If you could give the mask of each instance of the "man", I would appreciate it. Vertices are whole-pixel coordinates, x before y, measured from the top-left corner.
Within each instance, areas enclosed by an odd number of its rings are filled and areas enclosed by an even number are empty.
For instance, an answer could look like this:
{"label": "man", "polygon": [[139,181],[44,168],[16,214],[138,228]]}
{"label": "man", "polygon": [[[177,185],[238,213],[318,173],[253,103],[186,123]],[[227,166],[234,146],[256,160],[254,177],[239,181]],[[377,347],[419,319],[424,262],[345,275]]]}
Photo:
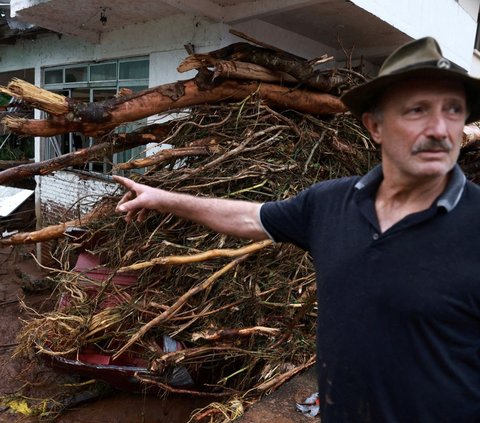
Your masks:
{"label": "man", "polygon": [[312,253],[317,276],[318,306],[317,336],[319,392],[322,423],[353,422],[395,423],[480,422],[480,250],[474,241],[480,239],[480,188],[467,181],[457,163],[464,124],[480,119],[480,80],[469,77],[463,70],[443,57],[436,41],[428,37],[404,45],[387,58],[377,78],[346,93],[342,99],[354,114],[359,116],[382,151],[382,164],[364,176],[320,182],[291,199],[263,204],[226,200],[199,198],[150,188],[119,177],[114,178],[129,190],[117,207],[128,219],[143,218],[147,210],[170,212],[228,234],[259,240],[269,237],[278,242],[291,242]]}

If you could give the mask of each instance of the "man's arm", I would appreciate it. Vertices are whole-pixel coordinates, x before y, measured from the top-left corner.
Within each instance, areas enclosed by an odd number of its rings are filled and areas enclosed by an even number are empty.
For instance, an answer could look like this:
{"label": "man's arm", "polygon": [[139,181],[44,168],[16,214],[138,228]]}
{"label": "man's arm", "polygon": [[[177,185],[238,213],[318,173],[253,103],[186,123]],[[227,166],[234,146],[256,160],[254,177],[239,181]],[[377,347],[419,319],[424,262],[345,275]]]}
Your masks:
{"label": "man's arm", "polygon": [[117,206],[117,211],[127,213],[125,218],[127,222],[135,219],[142,222],[150,210],[170,213],[206,226],[217,232],[254,240],[263,240],[269,238],[260,223],[259,214],[261,204],[253,202],[199,197],[181,193],[173,192],[147,186],[119,176],[113,176],[114,180],[122,185],[128,190]]}

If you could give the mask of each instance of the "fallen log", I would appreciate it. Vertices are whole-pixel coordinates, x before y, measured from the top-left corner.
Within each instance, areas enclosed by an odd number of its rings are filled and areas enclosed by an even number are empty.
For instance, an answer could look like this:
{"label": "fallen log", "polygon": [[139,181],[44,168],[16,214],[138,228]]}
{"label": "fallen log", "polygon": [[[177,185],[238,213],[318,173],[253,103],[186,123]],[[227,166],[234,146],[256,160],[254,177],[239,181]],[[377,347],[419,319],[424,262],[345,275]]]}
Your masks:
{"label": "fallen log", "polygon": [[208,53],[213,58],[227,60],[242,61],[256,64],[267,68],[285,72],[293,76],[300,81],[307,79],[311,74],[313,70],[308,60],[290,53],[269,48],[255,46],[251,44],[243,42],[238,42]]}
{"label": "fallen log", "polygon": [[22,165],[34,162],[30,159],[26,160],[0,160],[0,170],[4,170],[7,169],[21,165]]}
{"label": "fallen log", "polygon": [[15,97],[20,99],[34,107],[53,114],[62,114],[58,112],[63,109],[65,114],[68,110],[66,106],[68,100],[65,96],[51,92],[17,78],[13,78],[7,87],[0,87],[0,93],[6,94],[12,97]]}
{"label": "fallen log", "polygon": [[[76,100],[41,88],[18,78],[13,78],[6,87],[0,86],[0,93],[6,94],[20,99],[34,107],[49,113],[52,115],[62,115],[76,108],[82,108],[85,103]],[[121,88],[114,98],[120,98],[133,94],[133,91],[127,88]]]}
{"label": "fallen log", "polygon": [[109,215],[114,212],[114,205],[102,204],[94,209],[93,211],[85,215],[80,218],[55,225],[48,226],[36,231],[18,233],[6,239],[0,239],[0,246],[28,244],[51,241],[63,237],[67,228],[80,226]]}
{"label": "fallen log", "polygon": [[[218,59],[227,61],[242,62],[246,62],[263,67],[275,72],[282,72],[290,75],[298,82],[326,93],[330,93],[336,90],[343,85],[352,85],[348,78],[349,77],[363,82],[367,79],[362,75],[347,69],[318,69],[318,66],[328,61],[333,60],[333,57],[324,56],[310,60],[305,59],[284,51],[280,51],[272,49],[259,47],[246,43],[235,43],[218,50],[207,53],[213,59]],[[182,62],[177,70],[181,71],[185,65]]]}
{"label": "fallen log", "polygon": [[217,80],[213,83],[210,75],[198,75],[193,79],[164,85],[130,95],[117,97],[99,103],[75,103],[66,101],[69,111],[65,114],[44,120],[35,120],[7,117],[2,120],[8,130],[18,134],[42,136],[51,136],[71,132],[80,132],[89,136],[101,136],[123,123],[134,121],[167,111],[185,108],[200,104],[215,103],[226,101],[242,101],[254,93],[271,105],[287,109],[294,109],[300,112],[318,115],[332,115],[346,111],[345,107],[338,97],[327,94],[298,89],[294,90],[273,84],[251,81],[225,80]]}
{"label": "fallen log", "polygon": [[306,363],[300,366],[297,366],[290,370],[282,374],[275,376],[254,388],[258,391],[263,391],[265,392],[274,390],[283,384],[287,380],[291,379],[295,375],[308,368],[314,365],[316,361],[316,356],[312,356]]}
{"label": "fallen log", "polygon": [[268,69],[264,67],[250,63],[238,61],[229,61],[216,59],[207,54],[196,54],[188,56],[176,69],[181,73],[193,70],[198,70],[206,67],[213,68],[214,77],[231,78],[262,81],[267,82],[279,82],[298,83],[298,80],[286,73]]}
{"label": "fallen log", "polygon": [[113,167],[116,169],[124,170],[147,167],[160,164],[173,159],[180,159],[193,156],[209,156],[219,151],[219,147],[213,139],[212,145],[196,146],[172,149],[165,149],[148,157],[119,164]]}
{"label": "fallen log", "polygon": [[97,160],[109,155],[153,142],[161,142],[163,138],[167,136],[171,128],[168,124],[162,130],[158,130],[158,134],[148,133],[138,133],[116,134],[112,137],[112,141],[105,142],[73,152],[69,153],[44,161],[18,165],[7,169],[0,172],[0,184],[4,184],[37,175],[46,175],[59,170],[72,166],[79,165],[83,165],[93,160]]}
{"label": "fallen log", "polygon": [[[215,77],[234,78],[246,80],[255,80],[259,81],[285,83],[292,85],[301,85],[327,93],[333,92],[336,88],[347,83],[345,74],[341,74],[339,70],[317,71],[312,71],[304,80],[300,80],[286,72],[273,69],[269,69],[260,65],[236,60],[232,61],[216,59],[207,54],[196,54],[188,57],[181,63],[177,69],[180,72],[185,72],[194,69],[201,69],[207,67],[213,71]],[[332,57],[326,57],[317,61],[317,63],[325,62],[332,59]]]}

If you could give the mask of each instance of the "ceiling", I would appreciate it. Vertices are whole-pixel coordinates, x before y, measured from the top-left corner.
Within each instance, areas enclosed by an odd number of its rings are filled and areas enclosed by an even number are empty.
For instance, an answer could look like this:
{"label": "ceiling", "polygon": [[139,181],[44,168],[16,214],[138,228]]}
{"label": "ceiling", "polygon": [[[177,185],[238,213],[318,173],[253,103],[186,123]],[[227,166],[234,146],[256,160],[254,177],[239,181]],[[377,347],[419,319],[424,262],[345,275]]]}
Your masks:
{"label": "ceiling", "polygon": [[13,44],[20,38],[34,38],[40,34],[51,33],[48,29],[42,28],[30,23],[23,22],[17,19],[10,17],[10,0],[0,0],[0,44]]}
{"label": "ceiling", "polygon": [[[2,32],[2,21],[9,17],[0,18],[0,42],[11,41],[19,37],[33,37],[46,31],[78,37],[93,43],[98,42],[102,33],[115,30],[128,25],[137,24],[179,14],[191,14],[232,25],[257,19],[330,46],[336,49],[355,47],[355,51],[375,63],[381,62],[393,48],[407,41],[409,37],[347,0],[173,0],[42,0],[32,1],[18,0],[4,1],[0,0],[0,11],[8,9],[8,2],[14,16],[13,21],[26,27],[17,31],[13,36],[8,38],[4,23]],[[9,34],[16,31],[10,27]]]}

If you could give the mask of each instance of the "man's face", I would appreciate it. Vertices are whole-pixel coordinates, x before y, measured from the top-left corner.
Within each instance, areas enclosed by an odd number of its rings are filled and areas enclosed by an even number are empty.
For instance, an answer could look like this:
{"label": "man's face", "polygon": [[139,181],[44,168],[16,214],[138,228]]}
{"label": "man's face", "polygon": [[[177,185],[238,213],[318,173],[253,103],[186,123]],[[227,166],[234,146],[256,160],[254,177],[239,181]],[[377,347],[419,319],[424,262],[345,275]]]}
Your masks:
{"label": "man's face", "polygon": [[415,79],[395,84],[392,88],[385,92],[379,103],[378,113],[364,113],[363,120],[374,141],[381,145],[383,169],[385,177],[396,177],[400,181],[410,182],[422,179],[445,176],[454,166],[457,160],[467,113],[465,89],[459,80]]}

